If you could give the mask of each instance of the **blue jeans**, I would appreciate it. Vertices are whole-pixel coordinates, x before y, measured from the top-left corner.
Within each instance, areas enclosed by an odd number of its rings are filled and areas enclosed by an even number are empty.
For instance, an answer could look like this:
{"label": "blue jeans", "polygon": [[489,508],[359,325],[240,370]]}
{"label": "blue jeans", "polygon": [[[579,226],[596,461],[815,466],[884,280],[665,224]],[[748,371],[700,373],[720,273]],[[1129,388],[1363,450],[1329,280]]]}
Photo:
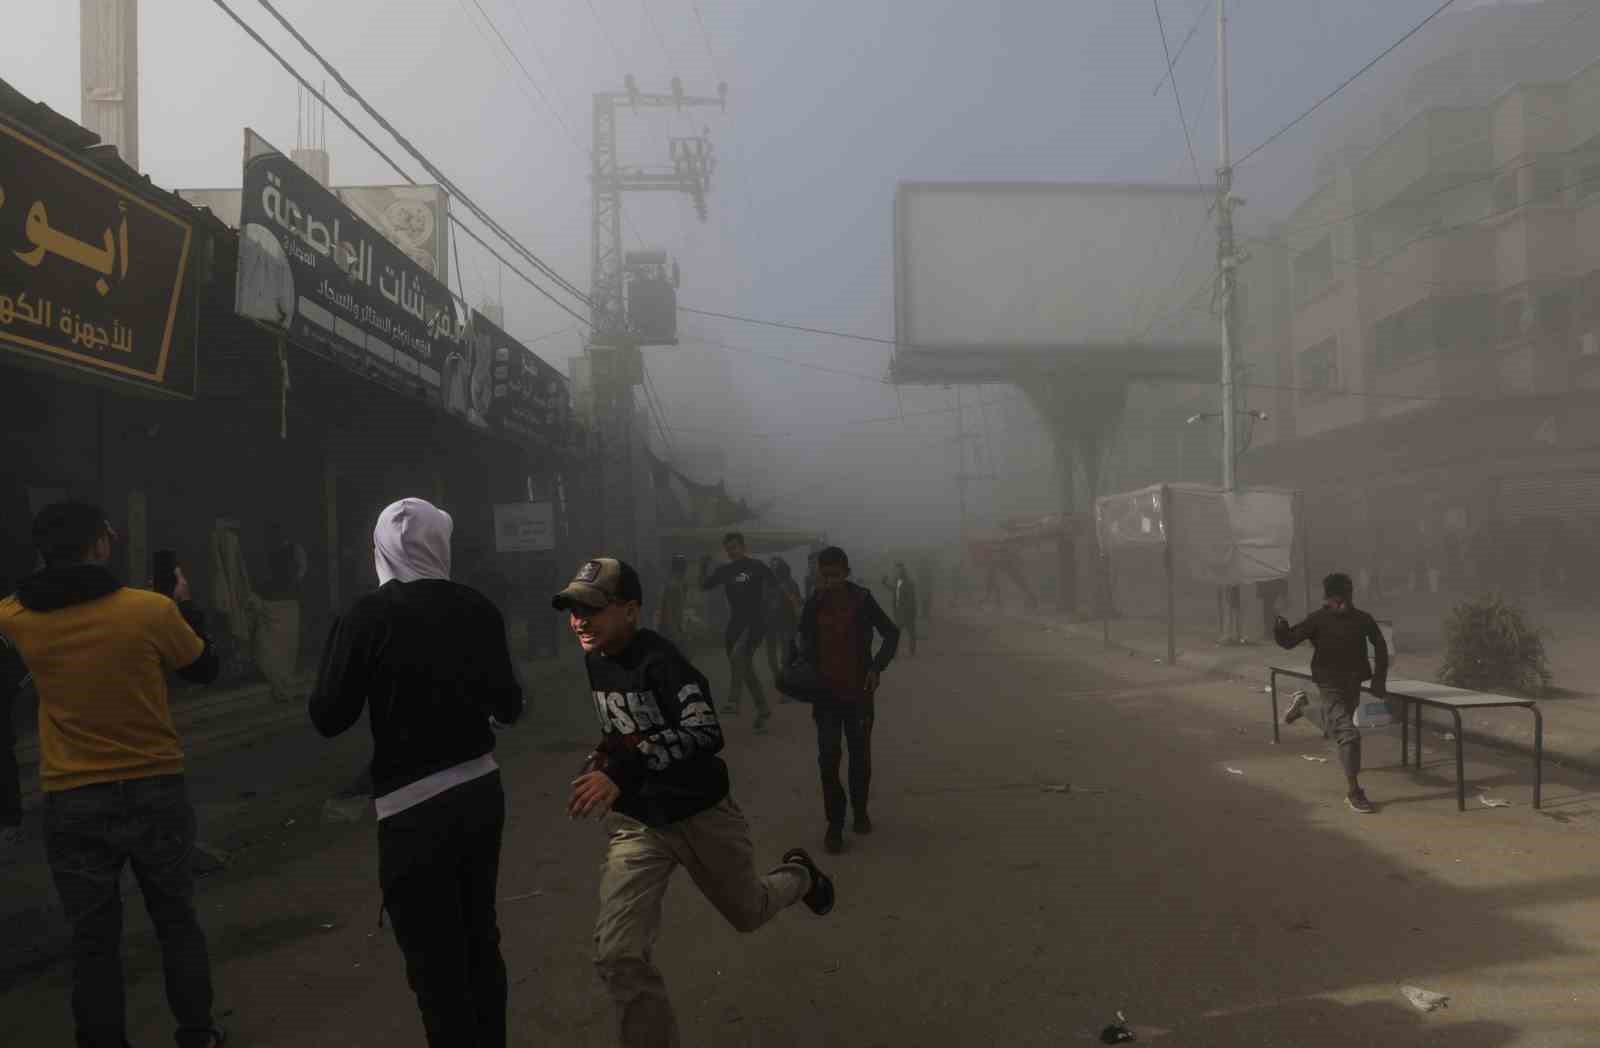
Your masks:
{"label": "blue jeans", "polygon": [[177,1022],[176,1040],[180,1048],[209,1045],[211,1039],[213,994],[207,944],[195,914],[192,864],[197,821],[181,774],[98,784],[45,794],[44,823],[47,858],[67,918],[72,928],[72,1003],[78,1048],[123,1048],[126,1043],[124,989],[121,956],[122,906],[120,879],[124,864],[131,864],[160,943],[168,1004]]}

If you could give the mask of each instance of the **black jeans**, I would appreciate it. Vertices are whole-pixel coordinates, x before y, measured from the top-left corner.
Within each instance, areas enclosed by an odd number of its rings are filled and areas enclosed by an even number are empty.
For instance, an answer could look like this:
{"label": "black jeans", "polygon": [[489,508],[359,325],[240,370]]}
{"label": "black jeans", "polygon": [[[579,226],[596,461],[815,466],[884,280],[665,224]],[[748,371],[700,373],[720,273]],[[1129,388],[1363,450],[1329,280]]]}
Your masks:
{"label": "black jeans", "polygon": [[20,770],[15,753],[17,741],[16,722],[16,705],[11,694],[6,691],[6,682],[0,679],[0,718],[0,828],[21,826],[22,817]]}
{"label": "black jeans", "polygon": [[125,1048],[125,1002],[121,958],[122,902],[119,882],[124,864],[131,864],[161,946],[167,1001],[177,1023],[176,1040],[181,1047],[211,1043],[213,992],[207,944],[195,912],[192,864],[197,821],[181,774],[92,785],[45,794],[44,819],[47,858],[66,916],[72,927],[72,1003],[78,1048]]}
{"label": "black jeans", "polygon": [[405,957],[408,981],[417,999],[429,1045],[433,1048],[502,1048],[506,1043],[507,972],[501,953],[495,906],[505,806],[499,771],[458,786],[378,823],[381,892],[399,945]]}
{"label": "black jeans", "polygon": [[875,712],[872,698],[859,702],[818,702],[813,705],[813,718],[817,729],[818,759],[826,818],[830,826],[843,826],[846,803],[846,792],[839,775],[842,755],[841,736],[849,751],[849,802],[858,817],[866,814],[871,774],[871,738]]}

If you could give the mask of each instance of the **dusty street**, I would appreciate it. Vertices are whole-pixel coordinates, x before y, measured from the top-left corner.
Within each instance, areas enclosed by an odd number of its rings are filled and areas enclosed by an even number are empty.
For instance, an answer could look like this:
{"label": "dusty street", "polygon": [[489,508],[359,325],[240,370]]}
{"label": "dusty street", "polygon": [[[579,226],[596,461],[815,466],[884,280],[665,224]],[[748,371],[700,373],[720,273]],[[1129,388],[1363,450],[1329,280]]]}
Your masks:
{"label": "dusty street", "polygon": [[[876,731],[874,833],[828,863],[841,892],[835,914],[819,920],[799,907],[753,937],[729,930],[684,878],[674,884],[658,958],[678,1004],[687,1046],[1086,1045],[1121,1009],[1145,1042],[1191,1046],[1447,1045],[1453,1048],[1595,1044],[1599,1026],[1600,811],[1594,783],[1552,771],[1542,814],[1532,812],[1527,762],[1511,755],[1469,750],[1469,783],[1514,803],[1457,813],[1444,751],[1429,752],[1421,775],[1398,768],[1398,744],[1384,732],[1368,738],[1366,788],[1382,811],[1364,818],[1346,810],[1336,764],[1303,760],[1326,752],[1315,730],[1297,725],[1273,748],[1259,687],[1200,677],[1029,626],[958,629],[947,621],[886,675]],[[200,882],[230,1043],[242,1046],[397,1046],[421,1044],[420,1023],[389,931],[379,928],[373,825],[318,825],[319,790],[340,777],[359,748],[292,736],[196,770],[197,791],[248,790],[253,766],[301,782],[236,812],[230,868]],[[587,961],[601,831],[565,819],[561,803],[591,730],[586,696],[572,683],[531,696],[530,723],[501,737],[509,816],[500,892],[515,1044],[608,1046],[609,1012]],[[822,825],[808,707],[782,705],[768,737],[751,736],[748,712],[727,731],[736,797],[752,819],[762,857],[799,843],[819,854]],[[5,950],[0,1044],[60,1045],[70,1037],[58,918],[29,917],[29,902],[7,898],[5,911],[37,948]],[[149,924],[134,903],[127,938],[131,1029],[139,1045],[169,1044],[170,1031]],[[1449,1008],[1423,1016],[1403,1000],[1399,983],[1451,994]]]}

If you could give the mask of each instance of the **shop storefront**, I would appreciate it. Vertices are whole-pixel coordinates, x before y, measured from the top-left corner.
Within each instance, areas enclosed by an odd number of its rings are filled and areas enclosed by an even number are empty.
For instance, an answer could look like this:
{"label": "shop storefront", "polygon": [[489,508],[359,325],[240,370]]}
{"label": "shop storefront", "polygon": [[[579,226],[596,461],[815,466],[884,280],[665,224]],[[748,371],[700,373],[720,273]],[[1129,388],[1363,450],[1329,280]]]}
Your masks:
{"label": "shop storefront", "polygon": [[[131,585],[145,585],[153,550],[174,548],[215,625],[231,674],[252,674],[253,607],[262,599],[297,601],[302,664],[316,655],[332,616],[374,582],[370,528],[382,506],[405,495],[433,499],[455,516],[456,577],[491,588],[525,621],[533,588],[548,585],[567,546],[563,480],[576,469],[565,379],[484,318],[427,313],[410,271],[404,296],[382,271],[372,273],[381,304],[417,323],[406,333],[392,318],[387,361],[365,342],[352,353],[351,324],[330,324],[323,333],[240,315],[240,237],[212,217],[92,152],[94,135],[0,87],[0,342],[0,455],[0,585],[34,570],[29,521],[40,506],[69,496],[102,504],[123,539],[115,566]],[[500,550],[494,506],[552,498],[559,508],[546,551]],[[407,259],[352,216],[338,225],[343,242],[360,242],[363,270]]]}

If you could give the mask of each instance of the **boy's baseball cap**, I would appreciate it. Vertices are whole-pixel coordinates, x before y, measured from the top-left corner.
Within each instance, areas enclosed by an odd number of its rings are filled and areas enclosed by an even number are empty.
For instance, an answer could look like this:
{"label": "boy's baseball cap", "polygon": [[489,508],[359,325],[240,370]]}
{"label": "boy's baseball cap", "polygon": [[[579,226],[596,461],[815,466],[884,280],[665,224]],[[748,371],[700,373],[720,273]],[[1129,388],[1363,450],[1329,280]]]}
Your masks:
{"label": "boy's baseball cap", "polygon": [[552,599],[552,607],[562,610],[578,607],[594,610],[602,609],[614,601],[643,601],[642,587],[637,571],[625,562],[612,558],[599,558],[585,562],[569,584]]}

